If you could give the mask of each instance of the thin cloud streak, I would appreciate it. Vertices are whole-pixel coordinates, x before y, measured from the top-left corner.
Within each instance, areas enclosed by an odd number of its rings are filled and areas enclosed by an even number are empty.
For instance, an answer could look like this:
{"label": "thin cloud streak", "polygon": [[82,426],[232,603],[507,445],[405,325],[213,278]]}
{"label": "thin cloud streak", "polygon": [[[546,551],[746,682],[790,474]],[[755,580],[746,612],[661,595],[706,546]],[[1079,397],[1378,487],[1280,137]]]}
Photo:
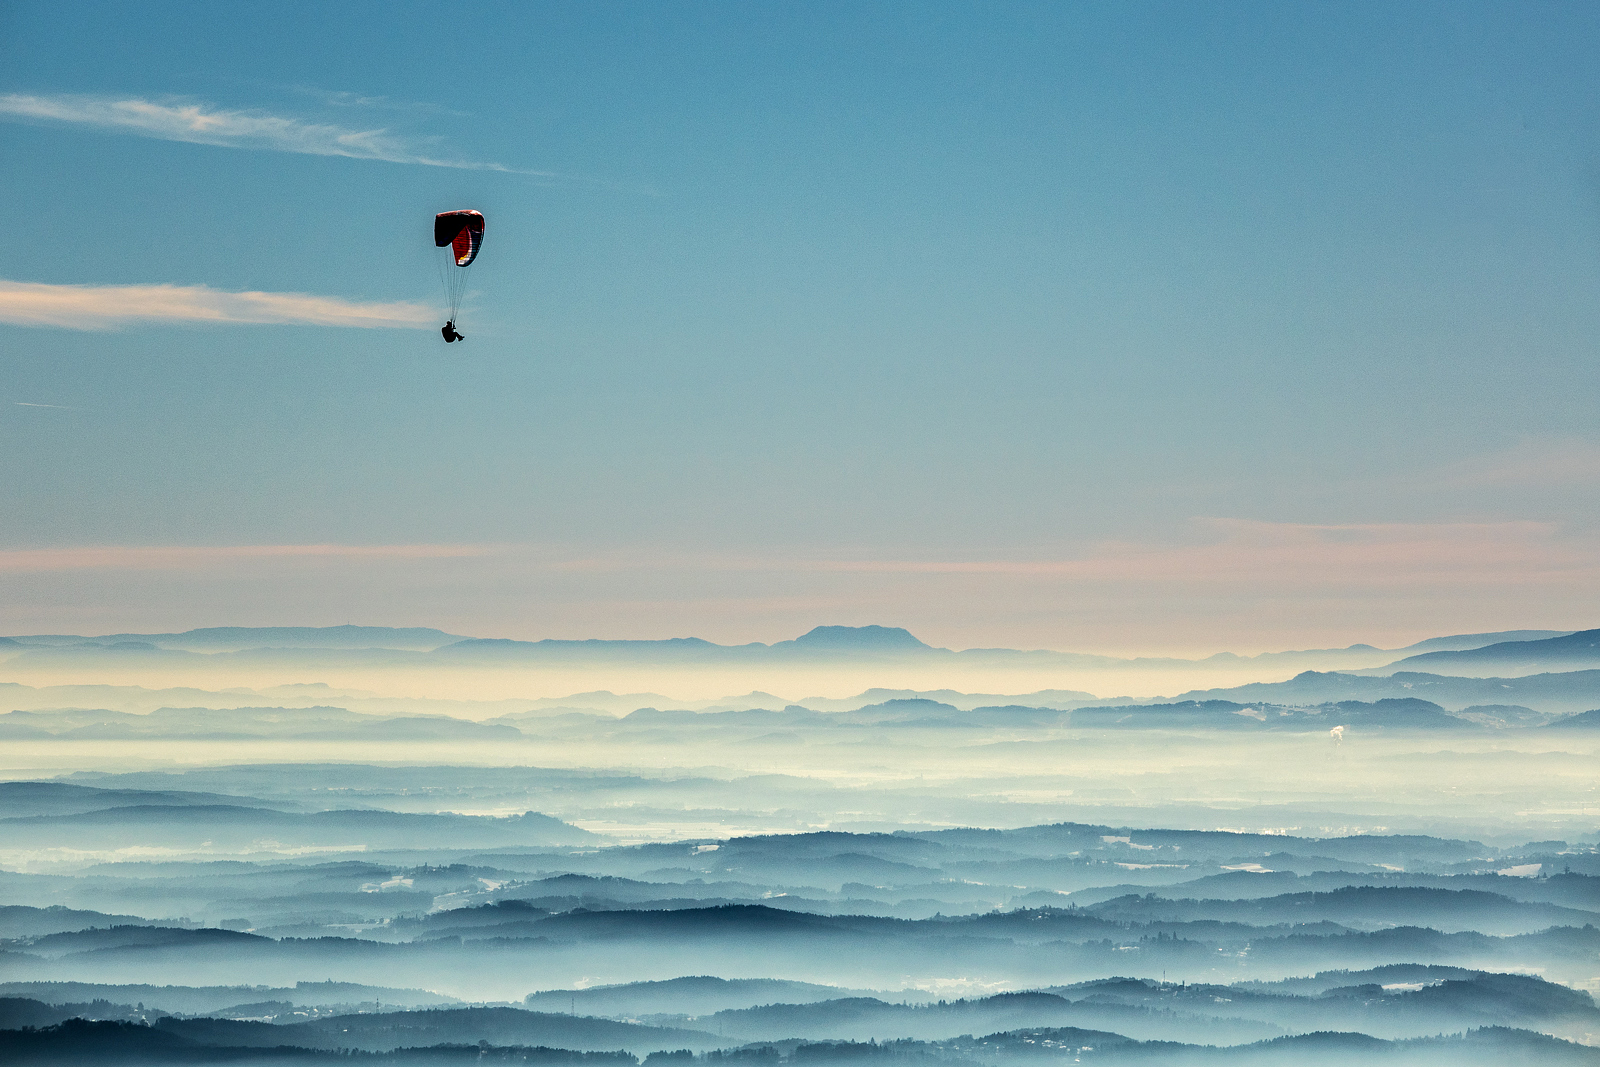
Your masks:
{"label": "thin cloud streak", "polygon": [[21,406],[62,410],[77,410],[69,406],[34,402],[13,402],[15,406]]}
{"label": "thin cloud streak", "polygon": [[597,573],[648,570],[679,571],[981,576],[1048,579],[1071,584],[1097,584],[1183,586],[1211,585],[1238,589],[1283,588],[1316,589],[1422,585],[1483,586],[1600,581],[1600,554],[1581,539],[1567,538],[1552,523],[1526,522],[1317,525],[1207,518],[1200,525],[1212,533],[1202,544],[1105,542],[1066,559],[829,559],[689,556],[648,558],[625,555],[572,559],[556,565],[564,571]]}
{"label": "thin cloud streak", "polygon": [[145,285],[89,286],[19,282],[0,279],[0,323],[82,330],[105,330],[140,322],[184,322],[226,324],[293,324],[363,328],[430,328],[435,315],[432,309],[408,302],[366,303],[301,293],[227,292],[205,286]]}
{"label": "thin cloud streak", "polygon": [[186,570],[256,560],[326,560],[379,562],[472,557],[490,553],[484,546],[423,544],[413,545],[366,545],[313,544],[303,545],[206,546],[101,546],[0,550],[0,573],[15,573],[89,570]]}
{"label": "thin cloud streak", "polygon": [[179,568],[242,559],[333,557],[384,560],[493,557],[496,572],[525,576],[650,575],[663,580],[692,574],[821,575],[972,577],[1053,585],[1177,588],[1213,587],[1250,594],[1429,586],[1441,588],[1572,585],[1600,587],[1600,550],[1552,525],[1533,522],[1324,525],[1212,519],[1202,524],[1214,534],[1203,544],[1109,542],[1087,547],[1073,558],[998,560],[967,559],[917,560],[618,552],[601,558],[573,551],[576,546],[521,544],[392,545],[387,546],[277,545],[214,547],[84,547],[0,551],[0,571],[162,566]]}
{"label": "thin cloud streak", "polygon": [[432,154],[415,139],[394,134],[386,129],[359,130],[326,123],[314,123],[257,111],[226,110],[199,103],[175,102],[166,103],[137,98],[116,98],[78,95],[42,96],[12,93],[0,95],[0,117],[84,126],[165,140],[216,146],[363,159],[404,164],[547,176],[544,172],[517,170],[498,163],[446,158]]}
{"label": "thin cloud streak", "polygon": [[425,114],[462,117],[470,113],[426,102],[398,99],[383,95],[367,95],[344,90],[327,90],[313,85],[291,84],[284,87],[289,91],[316,99],[327,106],[349,108],[421,113]]}
{"label": "thin cloud streak", "polygon": [[1589,440],[1573,437],[1561,439],[1527,439],[1500,453],[1479,459],[1470,464],[1459,464],[1446,475],[1450,487],[1522,487],[1591,485],[1600,479],[1600,446]]}
{"label": "thin cloud streak", "polygon": [[1029,575],[1087,582],[1210,584],[1248,586],[1281,580],[1308,589],[1381,583],[1396,586],[1442,583],[1471,585],[1556,580],[1579,575],[1600,577],[1600,556],[1583,545],[1562,540],[1554,526],[1537,522],[1324,525],[1208,520],[1222,536],[1207,544],[1170,546],[1109,542],[1078,559],[1027,561],[841,561],[820,564],[820,568],[854,572],[956,573]]}

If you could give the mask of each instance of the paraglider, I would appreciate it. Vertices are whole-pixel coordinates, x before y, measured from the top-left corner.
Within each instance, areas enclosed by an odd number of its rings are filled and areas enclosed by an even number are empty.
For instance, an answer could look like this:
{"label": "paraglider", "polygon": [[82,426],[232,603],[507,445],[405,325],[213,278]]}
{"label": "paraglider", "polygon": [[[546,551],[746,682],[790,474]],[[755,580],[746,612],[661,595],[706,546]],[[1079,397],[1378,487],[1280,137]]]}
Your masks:
{"label": "paraglider", "polygon": [[465,209],[438,213],[435,218],[434,231],[436,247],[450,247],[454,266],[441,265],[441,280],[445,288],[450,317],[440,332],[447,344],[463,339],[455,325],[466,284],[468,270],[476,258],[482,245],[484,230],[484,216],[476,210]]}

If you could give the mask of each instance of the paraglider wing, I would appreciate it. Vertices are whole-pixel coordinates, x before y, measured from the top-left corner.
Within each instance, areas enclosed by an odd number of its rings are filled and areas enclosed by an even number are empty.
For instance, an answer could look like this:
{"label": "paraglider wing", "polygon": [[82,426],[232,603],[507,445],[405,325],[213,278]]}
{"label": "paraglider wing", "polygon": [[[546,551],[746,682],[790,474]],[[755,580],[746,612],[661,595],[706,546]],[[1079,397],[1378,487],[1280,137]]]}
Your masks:
{"label": "paraglider wing", "polygon": [[[442,262],[438,263],[441,284],[445,290],[449,312],[449,320],[452,327],[457,318],[465,291],[470,267],[481,248],[484,230],[484,216],[476,210],[464,209],[439,213],[435,216],[434,232],[436,247],[450,248],[456,269],[451,269]],[[460,338],[446,335],[447,342]]]}
{"label": "paraglider wing", "polygon": [[482,244],[484,228],[484,217],[480,212],[473,210],[459,210],[440,213],[435,217],[435,242],[438,247],[451,246],[457,266],[466,267],[473,262]]}

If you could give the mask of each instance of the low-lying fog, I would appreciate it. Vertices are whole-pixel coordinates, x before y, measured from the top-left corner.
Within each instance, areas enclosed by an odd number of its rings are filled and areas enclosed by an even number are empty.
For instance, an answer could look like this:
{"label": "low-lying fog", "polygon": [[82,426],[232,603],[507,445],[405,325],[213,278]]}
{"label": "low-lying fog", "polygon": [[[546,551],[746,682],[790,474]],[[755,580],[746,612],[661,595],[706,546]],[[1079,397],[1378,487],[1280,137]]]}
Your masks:
{"label": "low-lying fog", "polygon": [[[1383,832],[1463,834],[1486,838],[1591,836],[1600,810],[1600,735],[1497,731],[1470,735],[1347,730],[1337,741],[1327,733],[1257,734],[1164,731],[1052,730],[1005,735],[944,729],[884,729],[844,738],[796,729],[744,737],[740,731],[650,731],[643,736],[542,734],[534,724],[525,738],[477,741],[21,740],[0,745],[0,775],[12,779],[66,776],[99,785],[98,775],[145,772],[124,780],[145,787],[231,791],[240,778],[206,769],[243,764],[271,765],[248,780],[250,793],[414,811],[501,815],[535,809],[623,842],[822,829],[864,830],[957,826],[1008,827],[1064,820],[1308,833]],[[389,766],[381,780],[329,770],[301,771],[292,765],[349,763]],[[407,766],[506,769],[494,775],[407,770]],[[0,845],[0,863],[16,860]]]}
{"label": "low-lying fog", "polygon": [[851,665],[824,689],[818,664],[734,671],[747,696],[729,697],[729,673],[591,663],[580,670],[356,668],[374,650],[320,649],[290,672],[297,650],[202,652],[141,641],[13,647],[0,689],[0,1037],[40,1063],[134,1062],[236,1063],[267,1050],[312,1064],[359,1049],[379,1062],[458,1063],[462,1056],[561,1065],[703,1064],[852,1064],[879,1057],[952,1067],[1003,1067],[1015,1061],[1298,1064],[1379,1056],[1396,1063],[1586,1062],[1600,1035],[1600,796],[1600,673],[1577,635],[1491,645],[1485,663],[1552,662],[1570,669],[1507,676],[1354,670],[1367,653],[1328,656],[1339,669],[1190,667],[1206,691],[1184,695],[1170,664],[1128,670],[1177,700],[1106,698],[1105,673],[992,671],[969,689],[946,687],[957,673]]}

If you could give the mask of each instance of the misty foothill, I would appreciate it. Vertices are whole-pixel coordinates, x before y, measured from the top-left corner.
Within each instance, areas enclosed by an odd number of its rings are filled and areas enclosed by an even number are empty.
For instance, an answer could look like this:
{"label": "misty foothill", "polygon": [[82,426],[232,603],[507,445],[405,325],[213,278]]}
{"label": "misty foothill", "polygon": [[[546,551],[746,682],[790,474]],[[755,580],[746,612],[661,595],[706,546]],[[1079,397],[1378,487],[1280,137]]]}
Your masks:
{"label": "misty foothill", "polygon": [[[1197,659],[1134,659],[1032,650],[933,648],[899,627],[819,627],[789,642],[727,646],[704,641],[506,641],[415,629],[346,626],[70,636],[15,635],[0,641],[0,745],[0,1046],[11,1063],[346,1063],[744,1064],[1347,1063],[1353,1058],[1400,1064],[1600,1063],[1600,859],[1591,810],[1600,721],[1600,631],[1520,631],[1442,637],[1399,649],[1347,648]],[[655,677],[656,691],[500,696],[558,678]],[[666,693],[767,673],[806,689],[678,699]],[[910,683],[836,695],[863,671]],[[1140,685],[1140,697],[1096,696],[1105,682]],[[1042,667],[1073,687],[1027,690]],[[991,683],[983,692],[938,683],[963,677]]]}

